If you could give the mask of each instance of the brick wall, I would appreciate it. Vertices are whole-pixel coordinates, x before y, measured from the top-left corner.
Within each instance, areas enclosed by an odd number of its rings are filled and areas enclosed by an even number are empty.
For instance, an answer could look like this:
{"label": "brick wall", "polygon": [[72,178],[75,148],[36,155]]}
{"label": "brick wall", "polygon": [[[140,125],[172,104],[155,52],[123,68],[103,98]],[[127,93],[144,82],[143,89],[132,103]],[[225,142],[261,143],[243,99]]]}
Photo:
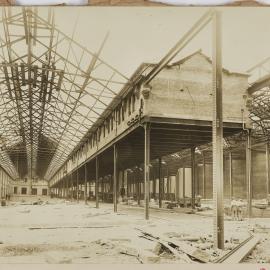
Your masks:
{"label": "brick wall", "polygon": [[[261,199],[266,198],[266,168],[265,153],[261,152],[252,151],[252,176],[253,198],[256,199]],[[246,187],[246,169],[245,160],[237,158],[237,159],[233,158],[232,162],[233,184],[233,197],[245,199],[247,190]],[[211,199],[213,194],[212,191],[213,187],[212,170],[212,164],[206,164],[205,169],[205,175],[206,179],[205,192],[207,199]],[[224,198],[229,198],[230,193],[229,178],[229,161],[227,158],[224,163]],[[198,166],[197,169],[198,191],[201,196],[203,192],[202,189],[202,166]]]}
{"label": "brick wall", "polygon": [[[151,83],[152,89],[149,97],[145,102],[145,114],[153,116],[168,117],[181,119],[212,120],[212,64],[202,53],[198,52],[184,62],[162,70],[158,75]],[[241,74],[231,73],[224,70],[223,75],[223,114],[225,122],[242,122],[242,109],[246,110],[243,96],[246,92],[248,85],[247,76]]]}

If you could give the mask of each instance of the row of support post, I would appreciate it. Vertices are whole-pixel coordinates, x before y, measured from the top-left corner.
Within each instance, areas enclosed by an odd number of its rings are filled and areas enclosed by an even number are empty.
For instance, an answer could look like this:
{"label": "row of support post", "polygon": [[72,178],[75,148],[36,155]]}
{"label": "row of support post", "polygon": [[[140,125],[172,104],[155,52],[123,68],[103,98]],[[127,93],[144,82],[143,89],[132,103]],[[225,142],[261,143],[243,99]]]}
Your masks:
{"label": "row of support post", "polygon": [[[214,214],[214,246],[220,249],[224,249],[224,221],[223,188],[224,183],[223,172],[224,165],[223,156],[223,123],[222,100],[222,64],[221,41],[221,21],[219,12],[214,12],[211,16],[213,24],[213,43],[212,56],[213,86],[212,90],[213,102],[212,143],[213,141],[213,188]],[[145,218],[149,220],[149,201],[150,179],[150,123],[144,124],[144,184]],[[251,217],[252,211],[252,192],[251,169],[251,138],[250,131],[248,131],[246,150],[246,174],[247,190],[248,212],[248,217]],[[117,195],[119,157],[116,144],[113,145],[113,198],[114,212],[117,212]],[[196,183],[195,166],[195,147],[191,147],[191,172],[192,208],[195,208]],[[162,175],[162,161],[160,157],[158,161],[159,165],[158,177],[159,179],[159,207],[162,208],[162,199],[163,181],[161,181]],[[95,181],[96,207],[99,208],[99,198],[98,193],[99,177],[98,168],[99,170],[98,158],[96,158],[96,177]],[[230,198],[233,199],[232,152],[229,155],[229,170],[230,192]],[[267,188],[267,195],[269,192],[269,151],[267,143],[266,154]],[[205,197],[206,184],[205,171],[205,158],[203,155],[203,197]],[[183,198],[185,198],[185,169],[183,169]],[[140,202],[140,184],[137,185],[138,205]],[[78,201],[78,170],[77,172],[76,185],[77,199]],[[85,167],[85,194],[86,192],[86,185],[87,171]],[[88,200],[85,196],[85,202]],[[194,35],[193,31],[189,32]],[[152,75],[153,71],[148,77]]]}

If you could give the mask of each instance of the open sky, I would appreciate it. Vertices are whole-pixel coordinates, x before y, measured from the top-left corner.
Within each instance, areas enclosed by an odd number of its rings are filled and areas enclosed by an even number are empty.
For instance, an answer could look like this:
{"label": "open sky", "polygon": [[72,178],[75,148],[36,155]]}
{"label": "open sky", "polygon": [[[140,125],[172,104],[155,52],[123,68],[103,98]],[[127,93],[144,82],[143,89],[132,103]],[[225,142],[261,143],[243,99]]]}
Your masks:
{"label": "open sky", "polygon": [[[56,23],[57,27],[67,34],[71,35],[77,20],[77,26],[75,32],[74,38],[84,46],[93,51],[97,51],[105,35],[109,30],[109,37],[102,52],[101,57],[129,77],[142,62],[158,62],[168,51],[190,28],[209,8],[173,7],[133,7],[129,8],[125,7],[55,7]],[[219,8],[222,12],[222,36],[223,66],[233,71],[244,72],[252,66],[264,59],[270,56],[270,8]],[[179,54],[176,60],[201,48],[206,55],[211,56],[211,23]],[[47,14],[47,7],[39,7],[39,14]]]}

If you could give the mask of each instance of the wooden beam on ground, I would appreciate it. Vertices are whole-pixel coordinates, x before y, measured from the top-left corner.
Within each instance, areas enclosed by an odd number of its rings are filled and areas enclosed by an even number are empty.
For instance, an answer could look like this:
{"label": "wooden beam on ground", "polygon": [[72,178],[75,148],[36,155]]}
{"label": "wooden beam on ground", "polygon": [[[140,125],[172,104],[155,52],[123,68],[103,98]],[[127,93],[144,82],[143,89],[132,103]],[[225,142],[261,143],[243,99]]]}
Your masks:
{"label": "wooden beam on ground", "polygon": [[249,255],[259,242],[260,240],[259,238],[254,236],[251,236],[248,238],[240,244],[234,249],[216,261],[216,263],[221,263],[236,264],[241,262]]}

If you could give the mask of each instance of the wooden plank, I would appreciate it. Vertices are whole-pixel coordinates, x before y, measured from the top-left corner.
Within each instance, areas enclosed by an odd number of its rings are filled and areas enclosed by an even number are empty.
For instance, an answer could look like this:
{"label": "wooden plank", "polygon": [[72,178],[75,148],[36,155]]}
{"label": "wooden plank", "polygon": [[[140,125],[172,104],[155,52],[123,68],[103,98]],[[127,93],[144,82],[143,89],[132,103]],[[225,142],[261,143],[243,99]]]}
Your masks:
{"label": "wooden plank", "polygon": [[176,249],[170,246],[168,242],[156,238],[147,233],[148,234],[143,235],[142,237],[151,241],[154,241],[158,243],[162,246],[169,250],[174,256],[176,259],[180,259],[184,260],[188,263],[191,263],[192,261],[186,253],[181,253]]}
{"label": "wooden plank", "polygon": [[158,236],[155,236],[147,232],[140,230],[142,229],[136,229],[138,230],[147,238],[150,240],[154,241],[155,240],[167,247],[175,256],[177,251],[175,250],[178,250],[186,254],[193,259],[194,259],[202,263],[206,263],[210,262],[210,258],[207,253],[196,248],[181,241],[173,240],[173,242],[169,239],[162,239]]}
{"label": "wooden plank", "polygon": [[259,243],[260,239],[261,238],[255,237],[250,237],[248,241],[245,241],[241,244],[239,249],[239,245],[234,252],[234,250],[232,250],[231,255],[227,254],[223,257],[224,258],[225,256],[225,259],[220,259],[217,261],[215,262],[219,263],[219,262],[231,264],[239,263],[243,261],[251,252],[256,246]]}

